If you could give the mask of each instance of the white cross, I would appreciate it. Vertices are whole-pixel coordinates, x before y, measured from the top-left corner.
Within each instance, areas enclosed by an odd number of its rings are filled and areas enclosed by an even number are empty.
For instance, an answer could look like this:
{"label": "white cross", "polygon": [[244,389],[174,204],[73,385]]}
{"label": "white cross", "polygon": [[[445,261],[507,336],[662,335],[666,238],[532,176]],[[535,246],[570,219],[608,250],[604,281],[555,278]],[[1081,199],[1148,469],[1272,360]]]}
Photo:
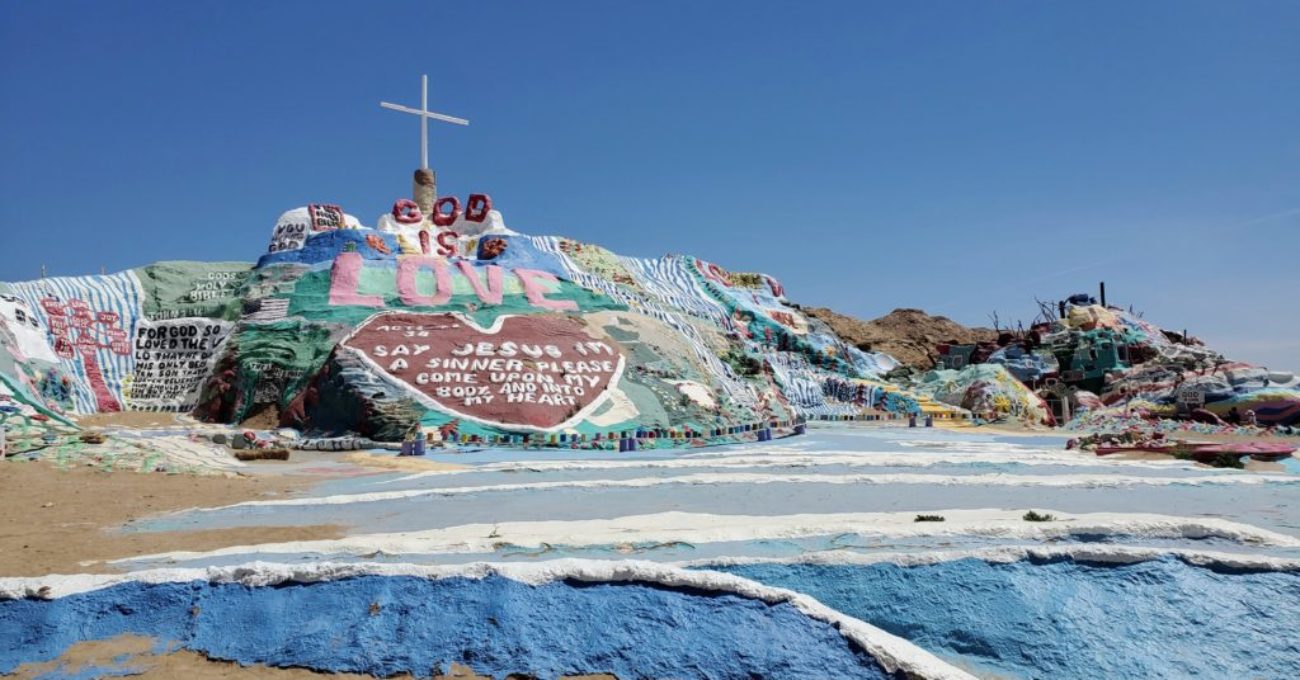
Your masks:
{"label": "white cross", "polygon": [[428,143],[427,122],[430,118],[460,125],[469,125],[469,120],[429,111],[427,103],[428,96],[427,75],[422,75],[422,97],[420,110],[396,104],[385,102],[380,103],[381,107],[401,112],[417,115],[421,117],[421,169],[428,169]]}

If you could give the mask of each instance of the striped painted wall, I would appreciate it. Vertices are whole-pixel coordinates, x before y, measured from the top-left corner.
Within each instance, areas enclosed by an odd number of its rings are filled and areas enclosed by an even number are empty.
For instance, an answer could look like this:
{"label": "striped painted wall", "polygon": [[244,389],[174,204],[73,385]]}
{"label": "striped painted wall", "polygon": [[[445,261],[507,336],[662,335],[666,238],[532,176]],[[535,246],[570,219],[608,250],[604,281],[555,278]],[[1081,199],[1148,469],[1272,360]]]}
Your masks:
{"label": "striped painted wall", "polygon": [[619,257],[619,262],[649,295],[642,296],[606,278],[587,273],[562,250],[557,237],[528,237],[536,248],[556,258],[568,278],[575,283],[606,294],[638,312],[657,319],[682,334],[699,360],[713,372],[718,387],[737,403],[753,407],[758,400],[753,387],[738,378],[729,366],[719,359],[693,324],[681,317],[673,308],[686,309],[693,316],[715,325],[722,325],[728,319],[725,310],[698,287],[697,279],[680,258],[674,257],[651,259]]}
{"label": "striped painted wall", "polygon": [[[73,351],[70,359],[65,355],[60,358],[61,367],[75,379],[72,391],[74,411],[80,415],[123,407],[123,382],[134,369],[134,356],[131,350],[142,314],[143,288],[133,271],[100,276],[59,277],[9,284],[13,293],[27,302],[46,330],[72,323],[66,313],[63,319],[53,321],[44,301],[53,299],[63,306],[74,300],[83,301],[91,314],[98,318],[100,312],[110,312],[118,318],[115,324],[96,322],[89,329],[78,331],[100,346],[84,359],[79,351]],[[125,339],[125,353],[112,347],[109,328],[119,328]],[[53,332],[48,336],[51,346],[55,346],[55,338]]]}

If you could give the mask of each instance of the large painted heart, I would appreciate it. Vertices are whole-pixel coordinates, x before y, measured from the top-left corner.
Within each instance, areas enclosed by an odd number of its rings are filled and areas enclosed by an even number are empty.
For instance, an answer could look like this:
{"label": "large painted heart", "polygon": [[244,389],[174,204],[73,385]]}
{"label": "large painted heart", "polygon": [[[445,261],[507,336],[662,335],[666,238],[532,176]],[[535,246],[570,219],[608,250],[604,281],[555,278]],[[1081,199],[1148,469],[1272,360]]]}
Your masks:
{"label": "large painted heart", "polygon": [[510,428],[554,430],[572,426],[598,407],[611,386],[617,382],[626,363],[615,342],[593,338],[578,319],[560,315],[504,315],[487,330],[456,313],[428,314],[382,311],[363,322],[341,343],[389,381],[410,391],[415,398],[431,407],[483,423]]}

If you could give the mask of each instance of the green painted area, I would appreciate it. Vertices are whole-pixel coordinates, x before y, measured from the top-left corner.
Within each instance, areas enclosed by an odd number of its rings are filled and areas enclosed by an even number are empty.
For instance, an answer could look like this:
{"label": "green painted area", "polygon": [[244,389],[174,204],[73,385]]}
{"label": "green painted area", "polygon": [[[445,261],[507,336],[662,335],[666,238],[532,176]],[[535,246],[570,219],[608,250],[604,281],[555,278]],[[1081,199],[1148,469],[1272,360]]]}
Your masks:
{"label": "green painted area", "polygon": [[72,427],[77,427],[74,423],[62,415],[48,408],[43,401],[28,393],[24,386],[17,381],[12,379],[4,372],[0,372],[0,381],[9,391],[9,396],[22,403],[31,407],[40,413],[62,424]]}
{"label": "green painted area", "polygon": [[1066,382],[1099,394],[1105,390],[1105,377],[1108,372],[1126,369],[1128,365],[1121,360],[1119,349],[1125,335],[1106,328],[1099,328],[1082,333],[1075,344],[1061,349],[1054,353],[1060,368],[1062,379]]}
{"label": "green painted area", "polygon": [[241,420],[249,415],[255,405],[273,403],[282,408],[290,402],[327,360],[334,347],[348,329],[295,321],[282,321],[274,323],[241,326],[228,342],[229,356],[237,356],[238,368],[233,386],[240,396],[234,419]]}
{"label": "green painted area", "polygon": [[620,389],[635,405],[640,414],[635,421],[647,427],[667,427],[675,423],[681,423],[684,419],[670,417],[668,408],[678,409],[681,399],[675,387],[661,381],[653,387],[641,384],[631,377],[626,375],[620,383]]}
{"label": "green painted area", "polygon": [[241,262],[224,262],[164,261],[133,270],[141,283],[144,293],[142,309],[146,317],[153,319],[165,319],[189,317],[205,317],[237,321],[242,311],[242,290],[250,275],[253,264]]}
{"label": "green painted area", "polygon": [[[503,277],[503,297],[501,305],[485,305],[474,292],[470,284],[459,274],[453,275],[453,294],[446,304],[435,306],[409,306],[402,302],[396,289],[395,267],[384,267],[368,262],[360,276],[358,293],[365,295],[381,295],[384,302],[383,308],[349,305],[334,306],[329,303],[330,270],[307,271],[297,281],[291,294],[290,315],[300,315],[307,319],[357,325],[378,311],[393,310],[434,313],[447,312],[463,312],[481,326],[490,326],[497,317],[506,314],[555,313],[532,306],[525,297],[517,277],[509,274]],[[548,300],[573,300],[583,312],[608,310],[619,311],[628,309],[625,305],[601,293],[586,289],[567,281],[549,284]],[[430,296],[436,288],[432,272],[423,271],[416,275],[417,292]]]}

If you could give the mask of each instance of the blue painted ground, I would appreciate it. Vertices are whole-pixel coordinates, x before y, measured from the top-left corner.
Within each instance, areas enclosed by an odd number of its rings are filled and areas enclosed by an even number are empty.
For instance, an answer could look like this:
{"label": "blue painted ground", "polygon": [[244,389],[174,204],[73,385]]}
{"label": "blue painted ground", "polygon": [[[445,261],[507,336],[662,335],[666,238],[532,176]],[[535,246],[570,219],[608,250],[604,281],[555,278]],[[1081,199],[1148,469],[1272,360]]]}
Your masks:
{"label": "blue painted ground", "polygon": [[[852,512],[931,512],[945,509],[1040,508],[1079,513],[1098,511],[1220,517],[1300,536],[1300,504],[1294,502],[1300,485],[1198,485],[1096,487],[912,484],[823,484],[817,483],[661,485],[642,487],[551,488],[420,496],[383,501],[323,506],[240,507],[146,519],[133,524],[135,531],[195,530],[264,525],[308,525],[328,521],[349,526],[352,534],[412,531],[476,523],[604,518],[668,511],[757,515]],[[1101,459],[1086,451],[1071,454],[1079,464],[1073,466],[1029,464],[1008,460],[1005,456],[1063,455],[1064,437],[1013,437],[1005,441],[967,432],[898,428],[837,428],[813,430],[808,436],[773,442],[725,446],[695,452],[689,459],[717,463],[708,467],[557,470],[476,471],[452,475],[412,477],[402,472],[327,481],[311,491],[310,496],[562,482],[616,482],[634,478],[672,479],[676,477],[731,473],[822,475],[829,481],[846,474],[956,476],[1009,474],[1053,478],[1092,474],[1118,478],[1174,477],[1190,481],[1249,475],[1253,473],[1198,468],[1191,464],[1153,467]],[[473,466],[502,462],[613,459],[622,462],[680,459],[682,452],[639,452],[634,456],[544,449],[434,455],[431,459]],[[769,448],[810,456],[826,453],[848,453],[862,456],[858,466],[751,467],[744,459],[762,456]],[[871,463],[874,455],[950,455],[956,462],[912,468]]]}
{"label": "blue painted ground", "polygon": [[542,678],[585,673],[614,673],[618,678],[662,677],[755,678],[887,678],[879,664],[828,624],[807,618],[790,604],[771,605],[737,596],[640,584],[590,584],[556,582],[534,587],[495,575],[482,580],[368,576],[319,583],[261,587],[197,582],[151,585],[131,583],[52,600],[0,601],[0,674],[22,663],[50,660],[78,641],[105,639],[128,633],[147,636],[219,659],[255,664],[369,673],[384,677],[403,672],[425,678],[455,662],[496,678],[519,672]]}
{"label": "blue painted ground", "polygon": [[[862,512],[938,513],[983,508],[1061,512],[1151,513],[1196,519],[1217,517],[1300,538],[1299,478],[1264,484],[1202,485],[1199,480],[1252,480],[1260,472],[1215,470],[1177,462],[1149,464],[1063,451],[1063,438],[995,440],[981,434],[897,428],[831,428],[788,440],[701,450],[610,455],[583,451],[491,451],[430,457],[478,468],[459,474],[425,476],[358,469],[333,454],[295,453],[295,461],[269,470],[302,469],[342,475],[307,492],[311,497],[459,488],[463,491],[366,502],[221,508],[146,519],[132,524],[135,531],[332,523],[346,525],[350,536],[518,521],[602,519],[669,511],[773,517],[809,513]],[[807,620],[794,611],[729,596],[705,596],[644,586],[526,587],[510,582],[455,587],[376,577],[323,585],[257,589],[199,584],[121,587],[103,595],[71,597],[69,603],[0,604],[0,662],[13,663],[23,643],[7,642],[35,617],[55,647],[31,646],[22,659],[48,658],[83,634],[97,637],[137,631],[223,658],[339,670],[424,673],[455,660],[485,672],[569,673],[613,671],[624,677],[869,677],[880,670],[845,645],[832,628]],[[1222,573],[1170,558],[1123,566],[1082,564],[1067,560],[1002,564],[965,559],[920,567],[767,565],[728,568],[734,573],[808,594],[849,615],[862,618],[980,674],[1002,678],[1300,678],[1295,630],[1300,630],[1300,572]],[[633,532],[611,545],[523,547],[502,543],[491,553],[270,554],[275,560],[307,564],[324,559],[442,564],[475,561],[537,562],[562,557],[667,561],[762,557],[797,559],[810,554],[934,553],[1042,543],[993,535],[873,536],[869,524],[858,533],[778,539],[725,536],[698,544],[646,541]],[[1300,557],[1296,546],[1203,539],[1100,534],[1047,539],[1052,546],[1108,543],[1157,549],[1212,550],[1262,557]],[[127,568],[241,564],[268,556],[251,550],[227,556],[201,556],[184,563],[138,560]],[[602,460],[635,465],[558,470],[531,461]],[[721,483],[728,473],[807,476],[798,481]],[[1068,480],[1084,474],[1098,481],[1057,487],[1005,481]],[[669,481],[691,475],[704,483],[619,486],[627,480]],[[845,475],[868,475],[894,481],[831,484]],[[1296,476],[1300,467],[1287,460],[1267,474]],[[604,483],[591,488],[535,486],[576,481]],[[1176,485],[1146,484],[1152,477],[1177,478]],[[635,462],[690,461],[670,467]],[[119,596],[132,613],[110,606]],[[244,626],[254,634],[228,635]]]}
{"label": "blue painted ground", "polygon": [[764,564],[718,568],[759,582],[806,593],[833,608],[908,639],[952,663],[986,673],[1022,678],[1298,678],[1300,669],[1300,572],[1235,573],[1193,566],[1173,557],[1127,565],[1084,564],[1070,560],[1028,561],[1000,564],[971,559],[908,568],[889,564],[831,566]]}

